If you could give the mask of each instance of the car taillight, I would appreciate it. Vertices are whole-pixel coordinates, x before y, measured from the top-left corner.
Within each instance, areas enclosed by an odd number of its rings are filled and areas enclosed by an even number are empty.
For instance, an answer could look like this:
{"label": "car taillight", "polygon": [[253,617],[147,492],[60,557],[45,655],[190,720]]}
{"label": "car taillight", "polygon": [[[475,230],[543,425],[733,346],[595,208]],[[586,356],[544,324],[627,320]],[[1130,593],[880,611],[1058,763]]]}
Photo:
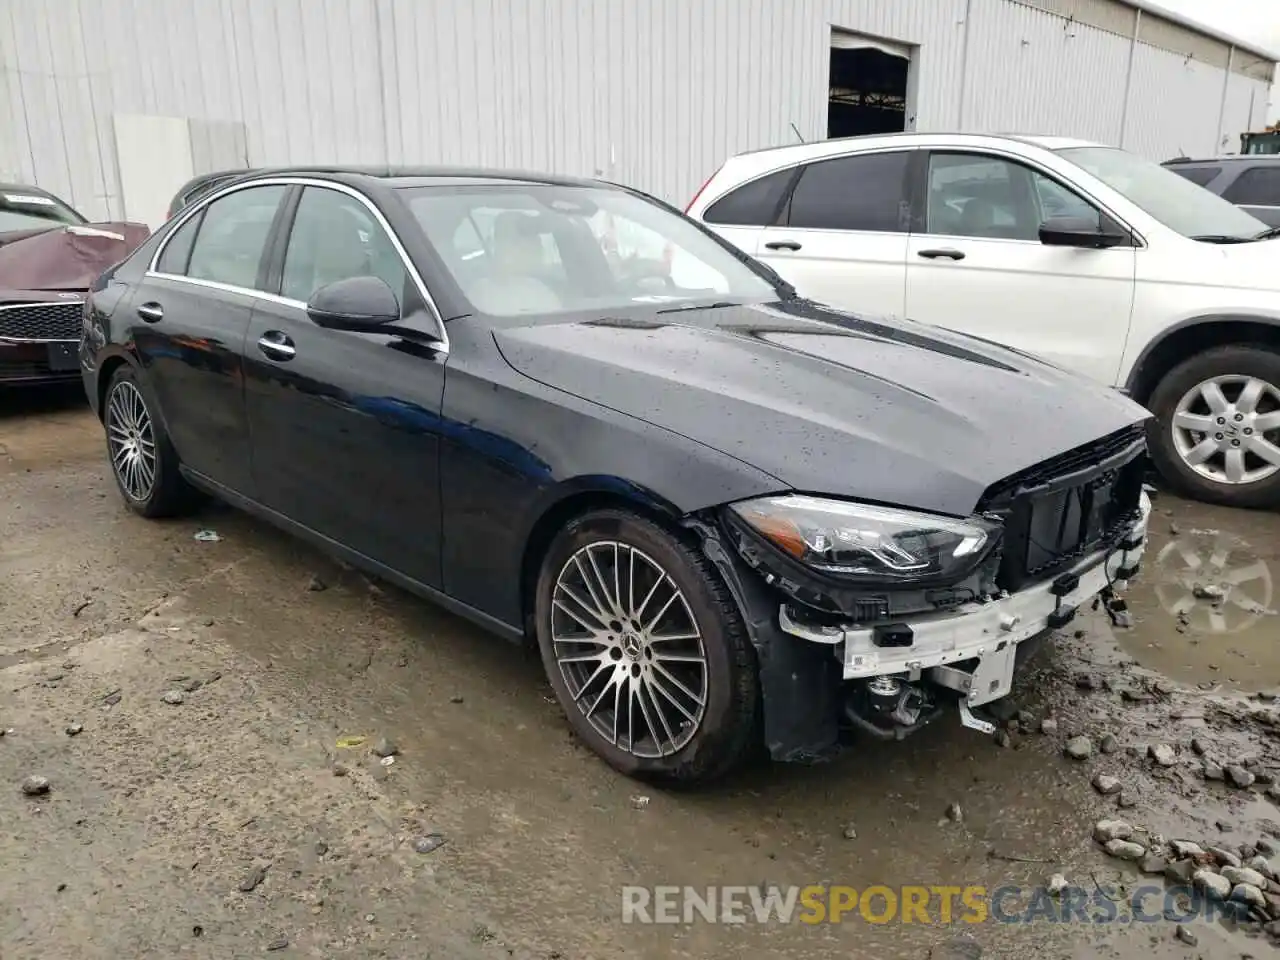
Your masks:
{"label": "car taillight", "polygon": [[718,168],[699,188],[689,202],[684,211],[687,215],[689,212],[710,183],[714,180],[722,168]]}

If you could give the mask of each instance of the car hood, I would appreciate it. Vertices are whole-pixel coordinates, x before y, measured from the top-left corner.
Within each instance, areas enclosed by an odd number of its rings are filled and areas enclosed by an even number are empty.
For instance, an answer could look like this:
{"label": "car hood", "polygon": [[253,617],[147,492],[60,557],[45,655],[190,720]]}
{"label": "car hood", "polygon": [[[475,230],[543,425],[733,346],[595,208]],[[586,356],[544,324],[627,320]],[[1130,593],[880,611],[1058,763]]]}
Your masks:
{"label": "car hood", "polygon": [[103,271],[124,259],[148,237],[150,232],[145,225],[130,223],[108,223],[92,225],[70,225],[41,230],[0,234],[0,289],[58,291],[86,291]]}
{"label": "car hood", "polygon": [[1147,419],[1148,412],[1119,393],[1002,347],[916,323],[860,318],[803,300],[771,304],[677,311],[646,319],[542,320],[495,328],[495,339],[508,364],[534,380],[681,434],[766,472],[793,489],[959,515],[971,513],[988,487],[1016,472]]}

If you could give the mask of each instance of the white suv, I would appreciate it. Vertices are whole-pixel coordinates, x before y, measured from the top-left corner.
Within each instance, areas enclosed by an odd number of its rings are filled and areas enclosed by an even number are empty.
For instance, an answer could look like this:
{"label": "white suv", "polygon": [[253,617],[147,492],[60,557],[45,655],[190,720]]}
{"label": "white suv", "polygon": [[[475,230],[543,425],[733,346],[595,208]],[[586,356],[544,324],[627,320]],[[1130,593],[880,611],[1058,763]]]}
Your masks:
{"label": "white suv", "polygon": [[805,296],[856,312],[906,317],[1009,345],[1128,392],[1157,415],[1149,431],[1152,459],[1167,481],[1196,498],[1241,506],[1280,504],[1280,246],[1263,222],[1173,172],[1115,148],[1064,138],[967,135],[900,134],[828,141],[747,153],[729,160],[701,189],[686,211],[747,253],[774,268]]}

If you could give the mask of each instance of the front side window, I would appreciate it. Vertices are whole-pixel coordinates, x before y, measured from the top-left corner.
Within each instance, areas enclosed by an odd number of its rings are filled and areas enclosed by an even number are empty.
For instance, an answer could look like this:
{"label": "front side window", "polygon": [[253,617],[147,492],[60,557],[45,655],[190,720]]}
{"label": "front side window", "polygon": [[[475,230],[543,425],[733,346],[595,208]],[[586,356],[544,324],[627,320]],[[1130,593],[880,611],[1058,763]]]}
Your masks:
{"label": "front side window", "polygon": [[238,190],[214,201],[206,207],[190,255],[186,275],[194,279],[201,279],[249,289],[255,289],[266,242],[274,216],[286,190],[285,185],[265,185]]}
{"label": "front side window", "polygon": [[387,233],[365,204],[355,197],[337,190],[308,186],[303,191],[294,219],[283,265],[281,295],[306,303],[320,287],[352,277],[373,276],[385,281],[402,305],[407,274],[403,261]]}
{"label": "front side window", "polygon": [[909,212],[905,197],[909,152],[899,151],[843,157],[812,163],[805,167],[794,189],[789,205],[788,226],[802,228],[883,232],[906,232],[909,227]]}
{"label": "front side window", "polygon": [[1117,192],[1165,226],[1187,237],[1213,242],[1250,241],[1268,228],[1260,221],[1231,203],[1162,166],[1119,149],[1107,147],[1072,147],[1057,151],[1062,158],[1078,166]]}
{"label": "front side window", "polygon": [[1090,203],[1061,184],[1033,170],[1031,174],[1040,211],[1039,220],[1043,222],[1052,218],[1066,217],[1087,219],[1094,222],[1100,222],[1099,210]]}
{"label": "front side window", "polygon": [[461,291],[477,311],[497,316],[582,311],[600,312],[657,304],[696,305],[700,302],[761,302],[777,299],[779,293],[768,279],[692,222],[648,200],[619,189],[514,183],[499,185],[402,188],[406,202]]}
{"label": "front side window", "polygon": [[975,154],[950,154],[936,153],[930,156],[926,198],[926,232],[930,234],[992,239],[1035,239],[1038,225],[1030,184],[1029,171],[1001,158]]}
{"label": "front side window", "polygon": [[1269,165],[1253,167],[1243,172],[1224,192],[1223,197],[1231,203],[1243,205],[1270,206],[1280,206],[1280,164]]}

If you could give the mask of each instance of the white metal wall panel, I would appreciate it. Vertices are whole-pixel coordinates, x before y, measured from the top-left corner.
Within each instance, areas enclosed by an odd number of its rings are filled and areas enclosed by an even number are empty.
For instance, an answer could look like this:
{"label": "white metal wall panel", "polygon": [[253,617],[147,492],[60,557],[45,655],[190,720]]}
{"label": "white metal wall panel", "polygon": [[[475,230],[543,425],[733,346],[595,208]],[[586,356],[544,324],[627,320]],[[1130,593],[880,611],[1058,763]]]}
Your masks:
{"label": "white metal wall panel", "polygon": [[1113,33],[1062,18],[1031,6],[1010,4],[1002,0],[974,0],[963,126],[970,131],[1065,134],[1108,143],[1118,142],[1121,128],[1126,74],[1130,43]]}
{"label": "white metal wall panel", "polygon": [[[824,136],[830,30],[841,28],[910,46],[913,60],[912,121],[919,130],[964,129],[1061,133],[1118,143],[1128,58],[1126,38],[1011,0],[0,0],[0,175],[35,181],[60,193],[94,217],[120,216],[122,209],[111,125],[116,114],[171,116],[209,125],[242,123],[250,163],[452,163],[534,168],[598,176],[628,182],[680,204],[731,153]],[[1223,71],[1139,44],[1135,60],[1125,145],[1154,158],[1217,149]],[[1267,102],[1264,84],[1232,77],[1222,129],[1233,149],[1240,131],[1258,122]],[[200,156],[226,155],[210,143]]]}
{"label": "white metal wall panel", "polygon": [[1122,146],[1157,161],[1179,156],[1211,156],[1218,153],[1218,124],[1224,77],[1223,70],[1199,63],[1187,57],[1139,44],[1135,51],[1127,128]]}

